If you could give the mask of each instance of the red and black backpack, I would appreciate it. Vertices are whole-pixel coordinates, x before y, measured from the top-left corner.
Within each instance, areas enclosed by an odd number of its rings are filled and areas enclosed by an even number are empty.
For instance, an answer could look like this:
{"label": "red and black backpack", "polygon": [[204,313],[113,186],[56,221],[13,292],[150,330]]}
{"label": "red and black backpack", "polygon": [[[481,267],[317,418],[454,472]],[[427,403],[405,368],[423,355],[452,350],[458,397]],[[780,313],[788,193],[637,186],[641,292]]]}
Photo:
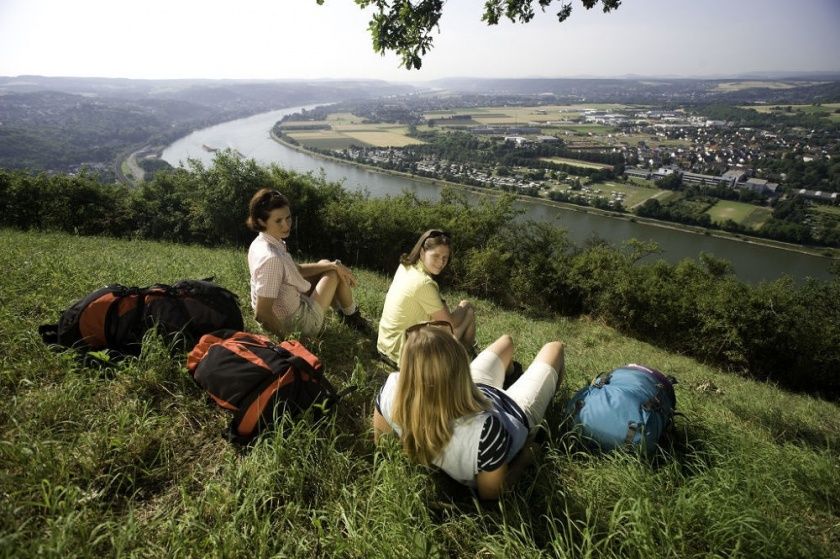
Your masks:
{"label": "red and black backpack", "polygon": [[320,360],[297,341],[284,341],[277,344],[265,336],[239,331],[224,330],[203,336],[187,357],[187,368],[197,384],[205,390],[216,404],[235,414],[226,435],[230,440],[245,444],[262,431],[272,426],[281,414],[286,413],[296,418],[312,407],[315,419],[325,416],[343,396],[355,388],[351,387],[338,393],[324,375]]}
{"label": "red and black backpack", "polygon": [[144,334],[149,328],[155,328],[171,345],[173,351],[191,349],[202,335],[222,328],[243,329],[243,319],[236,295],[209,280],[183,280],[173,285],[159,284],[144,288],[128,287],[118,284],[109,285],[93,292],[76,302],[61,314],[57,323],[39,326],[39,332],[45,343],[83,351],[112,350],[117,355],[139,355]]}

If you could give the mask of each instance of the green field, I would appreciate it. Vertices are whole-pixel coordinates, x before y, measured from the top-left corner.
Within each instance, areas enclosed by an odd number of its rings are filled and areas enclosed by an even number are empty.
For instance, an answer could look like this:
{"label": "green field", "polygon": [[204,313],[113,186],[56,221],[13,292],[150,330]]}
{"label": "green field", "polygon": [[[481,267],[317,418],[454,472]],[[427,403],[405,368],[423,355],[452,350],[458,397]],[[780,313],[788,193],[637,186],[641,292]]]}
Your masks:
{"label": "green field", "polygon": [[297,141],[302,145],[320,148],[337,150],[344,149],[352,145],[363,147],[402,147],[406,145],[422,144],[422,141],[407,136],[407,129],[393,124],[382,125],[360,124],[345,124],[343,125],[334,125],[332,130],[286,130],[286,134]]}
{"label": "green field", "polygon": [[545,157],[539,159],[543,161],[561,164],[590,169],[611,169],[613,166],[604,164],[580,160],[561,157]]}
{"label": "green field", "polygon": [[710,215],[713,222],[718,223],[722,223],[730,219],[740,224],[751,228],[755,230],[759,229],[772,215],[772,210],[769,208],[760,207],[750,204],[735,201],[721,200],[705,212]]}
{"label": "green field", "polygon": [[575,133],[581,133],[585,134],[590,133],[600,135],[605,135],[614,131],[613,127],[596,124],[574,124],[570,125],[562,125],[557,127],[558,130],[566,130]]}
{"label": "green field", "polygon": [[729,92],[755,88],[778,89],[791,89],[799,86],[801,84],[794,84],[786,82],[776,81],[742,80],[744,81],[737,81],[721,83],[717,84],[716,91]]}
{"label": "green field", "polygon": [[310,147],[328,150],[341,150],[346,149],[352,146],[363,147],[376,147],[355,138],[343,136],[342,137],[328,138],[309,138],[298,142],[304,147]]}
{"label": "green field", "polygon": [[712,205],[706,202],[698,200],[691,200],[683,198],[675,198],[671,203],[673,206],[678,207],[687,213],[698,215],[707,211]]}
{"label": "green field", "polygon": [[589,109],[604,111],[626,109],[629,105],[615,104],[582,104],[578,105],[546,105],[523,107],[472,107],[430,112],[423,115],[427,119],[439,118],[459,114],[468,114],[472,115],[473,120],[484,125],[526,125],[530,123],[538,124],[564,122],[581,116],[584,111]]}
{"label": "green field", "polygon": [[614,135],[613,139],[616,143],[621,142],[625,143],[631,146],[636,146],[639,142],[643,142],[649,146],[654,147],[661,146],[679,148],[689,148],[692,142],[680,139],[672,139],[661,137],[642,134],[621,134],[619,135]]}
{"label": "green field", "polygon": [[[826,114],[834,122],[840,122],[840,113],[836,112],[840,109],[840,103],[824,103],[819,105],[809,104],[775,105],[753,105],[741,106],[741,108],[754,110],[761,113],[774,113],[780,115],[793,115],[798,113],[813,114]],[[791,112],[785,111],[790,106]]]}
{"label": "green field", "polygon": [[659,189],[650,187],[639,186],[629,183],[623,183],[612,181],[608,181],[598,185],[599,188],[608,193],[615,191],[624,194],[624,198],[623,207],[630,208],[641,203],[650,198],[669,191],[663,191]]}
{"label": "green field", "polygon": [[[536,464],[499,504],[480,504],[443,476],[407,462],[393,440],[374,446],[369,421],[375,396],[389,370],[373,357],[371,342],[338,322],[330,311],[322,338],[304,340],[321,358],[327,374],[339,388],[354,383],[359,389],[343,400],[337,414],[320,426],[288,423],[242,450],[220,437],[230,415],[213,405],[156,337],[147,338],[143,354],[106,371],[84,366],[71,355],[51,352],[39,340],[36,327],[88,292],[114,280],[133,286],[213,275],[241,297],[248,330],[259,331],[247,304],[249,291],[245,249],[215,249],[144,241],[0,230],[2,278],[0,282],[0,394],[5,404],[0,410],[0,557],[372,557],[513,557],[684,558],[837,557],[840,539],[840,468],[840,409],[836,404],[751,381],[622,335],[598,321],[557,316],[536,318],[476,299],[479,343],[485,346],[501,333],[512,333],[522,362],[528,364],[544,341],[560,338],[567,343],[567,377],[547,415],[548,432]],[[561,422],[561,407],[572,393],[601,372],[630,361],[650,364],[676,376],[679,416],[674,440],[650,460],[622,452],[606,455],[584,453]],[[357,298],[365,315],[377,319],[390,278],[356,269]],[[446,291],[446,299],[456,301],[466,294]]]}
{"label": "green field", "polygon": [[285,131],[293,131],[297,129],[303,129],[310,128],[316,126],[323,126],[326,130],[331,126],[331,122],[326,120],[318,121],[308,121],[288,121],[281,124],[280,128]]}
{"label": "green field", "polygon": [[840,206],[832,206],[821,204],[815,204],[810,208],[815,212],[828,215],[835,216],[840,218]]}

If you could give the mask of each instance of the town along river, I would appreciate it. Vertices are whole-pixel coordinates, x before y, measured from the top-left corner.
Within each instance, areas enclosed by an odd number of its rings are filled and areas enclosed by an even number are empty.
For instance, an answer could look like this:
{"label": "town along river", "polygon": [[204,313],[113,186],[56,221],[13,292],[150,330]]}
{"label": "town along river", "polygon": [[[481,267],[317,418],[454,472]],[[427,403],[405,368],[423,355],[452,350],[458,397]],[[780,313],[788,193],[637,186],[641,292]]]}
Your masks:
{"label": "town along river", "polygon": [[[674,262],[684,258],[697,258],[702,251],[732,262],[737,277],[748,282],[776,279],[786,274],[798,280],[809,276],[821,279],[829,278],[830,259],[786,250],[613,218],[597,214],[560,208],[536,202],[517,204],[525,211],[524,218],[553,223],[567,230],[572,241],[580,244],[595,235],[616,246],[631,238],[655,242],[664,250],[658,257]],[[262,164],[275,163],[284,168],[304,173],[324,174],[326,180],[340,182],[349,190],[366,190],[373,196],[397,195],[405,191],[414,192],[419,198],[434,200],[439,196],[440,186],[429,182],[375,172],[349,164],[320,158],[291,149],[271,139],[270,131],[275,123],[287,114],[300,111],[301,106],[261,114],[224,123],[197,131],[173,143],[164,150],[162,158],[174,166],[185,163],[189,157],[210,164],[214,156],[213,150],[229,148]],[[469,197],[474,200],[483,195],[470,193]]]}

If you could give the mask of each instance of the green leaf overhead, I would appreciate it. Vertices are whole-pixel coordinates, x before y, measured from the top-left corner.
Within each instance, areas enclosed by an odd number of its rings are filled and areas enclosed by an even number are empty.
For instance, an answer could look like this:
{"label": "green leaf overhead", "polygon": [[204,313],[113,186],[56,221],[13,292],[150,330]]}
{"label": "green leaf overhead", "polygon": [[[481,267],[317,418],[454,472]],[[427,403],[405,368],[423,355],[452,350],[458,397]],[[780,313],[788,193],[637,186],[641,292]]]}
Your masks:
{"label": "green leaf overhead", "polygon": [[[408,69],[421,69],[422,59],[433,46],[432,31],[438,26],[445,0],[354,0],[362,10],[372,6],[376,8],[368,27],[372,38],[374,51],[384,55],[386,51],[394,51],[401,59],[400,65]],[[481,19],[489,25],[497,25],[503,16],[515,23],[529,23],[535,15],[535,3],[543,12],[556,2],[553,0],[486,0]],[[618,8],[622,0],[582,0],[582,5],[588,10],[600,4],[606,13]],[[559,22],[563,22],[572,14],[572,3],[557,2],[560,8],[556,15]],[[323,4],[325,0],[315,0],[319,4]]]}

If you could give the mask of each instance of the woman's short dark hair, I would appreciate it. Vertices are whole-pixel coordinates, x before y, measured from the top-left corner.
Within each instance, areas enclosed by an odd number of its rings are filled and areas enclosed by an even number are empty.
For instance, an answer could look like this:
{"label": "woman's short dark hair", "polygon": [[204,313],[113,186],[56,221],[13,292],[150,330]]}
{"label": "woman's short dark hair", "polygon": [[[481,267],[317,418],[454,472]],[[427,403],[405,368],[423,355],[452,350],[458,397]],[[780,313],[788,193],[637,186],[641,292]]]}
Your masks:
{"label": "woman's short dark hair", "polygon": [[426,250],[431,250],[439,246],[445,246],[450,247],[451,239],[450,233],[439,229],[430,229],[422,234],[412,249],[408,254],[403,254],[400,259],[401,263],[408,266],[416,264],[420,257],[421,249]]}
{"label": "woman's short dark hair", "polygon": [[265,230],[265,226],[261,225],[259,221],[267,221],[272,210],[290,206],[289,199],[276,190],[269,188],[261,188],[251,199],[249,205],[249,215],[246,221],[246,225],[251,231],[260,232]]}

